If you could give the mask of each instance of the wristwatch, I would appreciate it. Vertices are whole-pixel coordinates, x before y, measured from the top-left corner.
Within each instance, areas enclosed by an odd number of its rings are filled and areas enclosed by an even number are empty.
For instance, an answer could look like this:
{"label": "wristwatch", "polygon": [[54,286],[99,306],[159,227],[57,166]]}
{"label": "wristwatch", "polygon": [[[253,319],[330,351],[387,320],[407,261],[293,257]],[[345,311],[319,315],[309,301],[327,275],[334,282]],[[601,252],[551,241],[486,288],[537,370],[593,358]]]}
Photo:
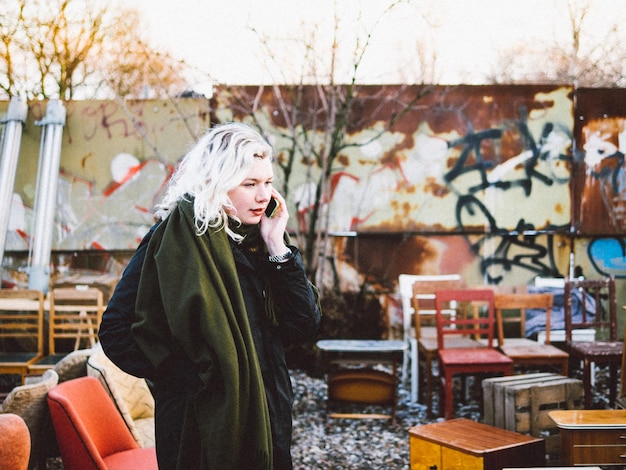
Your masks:
{"label": "wristwatch", "polygon": [[293,256],[293,253],[289,248],[288,251],[282,254],[268,257],[269,261],[275,263],[280,263],[284,262],[288,260]]}

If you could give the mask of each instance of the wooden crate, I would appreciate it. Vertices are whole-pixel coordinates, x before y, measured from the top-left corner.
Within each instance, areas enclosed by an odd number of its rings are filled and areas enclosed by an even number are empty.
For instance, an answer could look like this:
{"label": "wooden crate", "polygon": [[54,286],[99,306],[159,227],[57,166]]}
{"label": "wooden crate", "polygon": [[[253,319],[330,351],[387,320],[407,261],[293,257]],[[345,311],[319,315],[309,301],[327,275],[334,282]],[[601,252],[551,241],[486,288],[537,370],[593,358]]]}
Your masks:
{"label": "wooden crate", "polygon": [[492,402],[484,402],[492,404],[493,425],[500,428],[545,439],[546,443],[546,452],[551,458],[557,456],[560,451],[559,431],[555,423],[548,415],[550,411],[558,409],[581,409],[583,405],[583,392],[582,381],[555,374],[530,374],[518,376],[508,381],[485,379],[491,381],[487,386]]}
{"label": "wooden crate", "polygon": [[482,382],[483,394],[483,402],[484,406],[483,415],[485,424],[503,428],[503,418],[500,422],[500,426],[496,425],[496,419],[500,420],[500,416],[504,417],[503,413],[504,403],[502,394],[498,392],[499,399],[496,404],[496,385],[503,386],[510,384],[518,383],[535,378],[546,378],[556,375],[551,373],[536,373],[532,374],[507,376],[484,379]]}

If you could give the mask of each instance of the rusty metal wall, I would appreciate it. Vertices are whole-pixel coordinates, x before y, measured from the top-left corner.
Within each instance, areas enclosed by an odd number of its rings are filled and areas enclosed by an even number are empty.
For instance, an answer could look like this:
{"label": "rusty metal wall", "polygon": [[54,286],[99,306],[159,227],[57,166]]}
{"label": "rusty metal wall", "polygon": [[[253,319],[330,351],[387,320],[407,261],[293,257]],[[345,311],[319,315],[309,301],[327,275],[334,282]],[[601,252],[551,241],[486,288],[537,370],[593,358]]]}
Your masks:
{"label": "rusty metal wall", "polygon": [[[570,86],[463,86],[430,88],[415,107],[389,131],[370,143],[372,132],[398,107],[375,105],[392,87],[360,87],[361,94],[371,91],[373,99],[361,108],[361,120],[349,128],[347,139],[357,145],[345,150],[334,169],[333,196],[328,203],[332,233],[355,232],[356,237],[336,237],[337,262],[347,272],[384,281],[396,280],[398,272],[461,272],[473,283],[523,284],[536,275],[567,274],[572,251],[576,262],[589,277],[610,274],[626,278],[624,262],[624,200],[623,163],[626,110],[626,90],[575,90]],[[226,89],[211,102],[201,99],[135,102],[70,102],[61,160],[62,174],[53,250],[132,250],[152,222],[150,210],[178,159],[211,122],[245,117],[244,111],[238,111]],[[32,124],[41,117],[45,103],[31,103],[19,161],[8,250],[22,251],[28,248],[40,129]],[[280,137],[286,126],[277,115],[271,89],[250,88],[261,121],[280,156],[285,144]],[[290,204],[306,187],[304,159],[299,159],[289,183]],[[401,89],[407,96],[418,92],[409,87]]]}

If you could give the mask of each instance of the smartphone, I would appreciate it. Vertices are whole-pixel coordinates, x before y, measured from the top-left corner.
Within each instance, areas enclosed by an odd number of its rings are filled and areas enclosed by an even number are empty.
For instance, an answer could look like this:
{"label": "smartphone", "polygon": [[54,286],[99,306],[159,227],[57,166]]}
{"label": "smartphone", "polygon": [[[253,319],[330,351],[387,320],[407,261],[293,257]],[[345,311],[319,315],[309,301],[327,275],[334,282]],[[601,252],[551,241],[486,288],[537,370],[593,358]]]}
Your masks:
{"label": "smartphone", "polygon": [[279,207],[279,201],[272,197],[269,202],[268,205],[265,210],[265,215],[269,218],[273,217],[278,209]]}

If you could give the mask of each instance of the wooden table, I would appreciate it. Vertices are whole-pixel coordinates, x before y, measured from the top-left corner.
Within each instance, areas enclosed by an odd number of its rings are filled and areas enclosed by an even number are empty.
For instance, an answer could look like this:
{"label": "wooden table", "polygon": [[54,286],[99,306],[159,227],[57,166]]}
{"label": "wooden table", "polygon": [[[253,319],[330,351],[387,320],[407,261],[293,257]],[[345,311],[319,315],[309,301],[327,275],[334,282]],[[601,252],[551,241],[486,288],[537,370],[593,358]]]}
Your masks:
{"label": "wooden table", "polygon": [[626,410],[555,410],[548,413],[550,418],[554,420],[560,430],[561,448],[561,465],[579,465],[626,466]]}
{"label": "wooden table", "polygon": [[[327,365],[327,381],[328,385],[327,408],[327,418],[344,418],[357,419],[362,418],[391,419],[395,425],[395,412],[397,403],[398,365],[407,347],[406,342],[399,340],[321,340],[317,342],[318,349],[323,352]],[[391,406],[391,414],[365,413],[330,413],[330,407],[336,403],[347,403]],[[372,368],[373,365],[391,365],[391,372]]]}
{"label": "wooden table", "polygon": [[543,439],[512,432],[462,418],[458,418],[409,428],[410,450],[410,470],[440,469],[445,470],[499,470],[506,466],[534,466],[543,467],[545,463],[545,448]]}

